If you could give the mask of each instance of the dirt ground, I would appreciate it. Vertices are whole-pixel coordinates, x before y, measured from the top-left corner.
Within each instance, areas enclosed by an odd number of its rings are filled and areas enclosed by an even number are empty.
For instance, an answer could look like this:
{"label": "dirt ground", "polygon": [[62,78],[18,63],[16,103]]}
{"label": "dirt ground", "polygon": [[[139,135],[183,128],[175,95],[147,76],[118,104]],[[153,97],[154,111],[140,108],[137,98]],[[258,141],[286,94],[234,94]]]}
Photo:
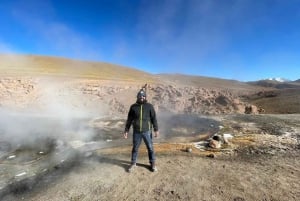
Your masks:
{"label": "dirt ground", "polygon": [[[281,116],[273,118],[262,116],[244,116],[243,120],[241,116],[238,118],[231,118],[230,124],[224,120],[227,126],[226,131],[231,131],[235,136],[229,145],[218,150],[211,149],[199,150],[191,143],[155,143],[158,171],[150,172],[146,150],[143,145],[140,149],[140,154],[138,160],[138,165],[133,172],[128,173],[131,146],[127,146],[95,150],[90,154],[78,159],[78,162],[67,168],[59,168],[49,176],[40,180],[33,189],[20,193],[11,194],[5,197],[4,200],[63,201],[130,200],[179,200],[222,201],[226,200],[239,201],[255,201],[259,200],[266,201],[295,201],[300,199],[300,168],[299,123],[298,116],[287,117]],[[192,146],[192,152],[185,151],[187,146]],[[254,126],[252,120],[260,122]],[[237,119],[244,122],[236,122]],[[240,127],[235,124],[239,123]]]}
{"label": "dirt ground", "polygon": [[20,196],[7,198],[7,200],[47,200],[51,201],[72,200],[162,200],[230,200],[238,201],[245,200],[288,200],[298,200],[300,196],[300,159],[299,154],[287,154],[272,156],[250,156],[246,157],[236,156],[219,156],[212,158],[201,156],[191,153],[161,153],[157,155],[159,171],[154,173],[149,170],[147,158],[145,154],[140,156],[137,168],[131,173],[127,173],[129,155],[124,154],[110,155],[103,156],[99,154],[91,160],[84,161],[79,165],[72,168],[65,174],[53,177],[51,181],[46,182],[31,192]]}

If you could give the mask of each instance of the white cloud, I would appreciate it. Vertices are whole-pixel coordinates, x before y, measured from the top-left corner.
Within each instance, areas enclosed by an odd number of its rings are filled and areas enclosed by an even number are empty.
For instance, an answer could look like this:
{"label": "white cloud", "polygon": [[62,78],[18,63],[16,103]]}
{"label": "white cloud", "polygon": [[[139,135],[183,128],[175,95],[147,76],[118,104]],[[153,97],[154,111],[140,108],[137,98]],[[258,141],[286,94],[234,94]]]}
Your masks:
{"label": "white cloud", "polygon": [[30,1],[30,2],[21,0],[15,5],[13,11],[12,10],[14,16],[19,22],[23,26],[25,26],[30,34],[35,40],[33,45],[38,47],[40,52],[44,52],[49,49],[50,52],[54,52],[57,56],[72,57],[74,58],[92,60],[101,58],[102,52],[101,47],[95,45],[93,39],[88,37],[86,34],[83,34],[72,28],[68,25],[62,22],[56,20],[56,16],[55,9],[51,3],[51,1],[43,0],[45,1]]}

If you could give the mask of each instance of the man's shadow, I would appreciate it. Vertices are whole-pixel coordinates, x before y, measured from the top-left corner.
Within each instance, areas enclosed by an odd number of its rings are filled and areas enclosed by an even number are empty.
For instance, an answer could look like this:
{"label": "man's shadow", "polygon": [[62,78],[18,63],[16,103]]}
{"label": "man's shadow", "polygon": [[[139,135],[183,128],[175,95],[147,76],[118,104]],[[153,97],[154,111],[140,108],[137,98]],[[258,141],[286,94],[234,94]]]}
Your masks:
{"label": "man's shadow", "polygon": [[[107,156],[95,156],[97,157],[93,157],[100,163],[106,163],[119,166],[123,168],[126,172],[130,172],[128,170],[131,164],[130,161],[123,160],[114,158]],[[151,171],[151,166],[146,164],[140,163],[136,163],[136,166],[145,168],[150,171]]]}

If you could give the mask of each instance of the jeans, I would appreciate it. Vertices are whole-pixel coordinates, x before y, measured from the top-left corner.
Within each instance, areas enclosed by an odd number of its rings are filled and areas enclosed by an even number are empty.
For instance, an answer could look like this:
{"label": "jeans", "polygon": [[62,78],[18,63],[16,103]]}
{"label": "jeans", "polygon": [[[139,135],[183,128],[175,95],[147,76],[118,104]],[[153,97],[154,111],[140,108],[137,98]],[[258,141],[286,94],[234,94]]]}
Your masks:
{"label": "jeans", "polygon": [[136,163],[138,154],[138,150],[140,145],[142,141],[142,138],[147,148],[149,160],[149,161],[151,165],[154,161],[155,163],[155,157],[153,145],[152,139],[152,135],[151,131],[140,132],[134,131],[133,134],[133,140],[132,155],[131,160],[132,164]]}

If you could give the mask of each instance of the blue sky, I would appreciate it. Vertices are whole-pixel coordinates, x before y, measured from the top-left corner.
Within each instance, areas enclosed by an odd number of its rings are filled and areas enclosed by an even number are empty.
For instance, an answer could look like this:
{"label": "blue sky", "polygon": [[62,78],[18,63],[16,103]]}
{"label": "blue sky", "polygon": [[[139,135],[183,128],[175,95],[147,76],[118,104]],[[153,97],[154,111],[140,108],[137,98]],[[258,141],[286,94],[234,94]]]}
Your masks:
{"label": "blue sky", "polygon": [[102,61],[131,67],[152,73],[179,73],[238,80],[243,81],[250,81],[274,77],[281,77],[293,80],[300,79],[300,0],[89,0],[0,0],[0,53],[10,53],[33,54],[64,57],[92,61]]}

